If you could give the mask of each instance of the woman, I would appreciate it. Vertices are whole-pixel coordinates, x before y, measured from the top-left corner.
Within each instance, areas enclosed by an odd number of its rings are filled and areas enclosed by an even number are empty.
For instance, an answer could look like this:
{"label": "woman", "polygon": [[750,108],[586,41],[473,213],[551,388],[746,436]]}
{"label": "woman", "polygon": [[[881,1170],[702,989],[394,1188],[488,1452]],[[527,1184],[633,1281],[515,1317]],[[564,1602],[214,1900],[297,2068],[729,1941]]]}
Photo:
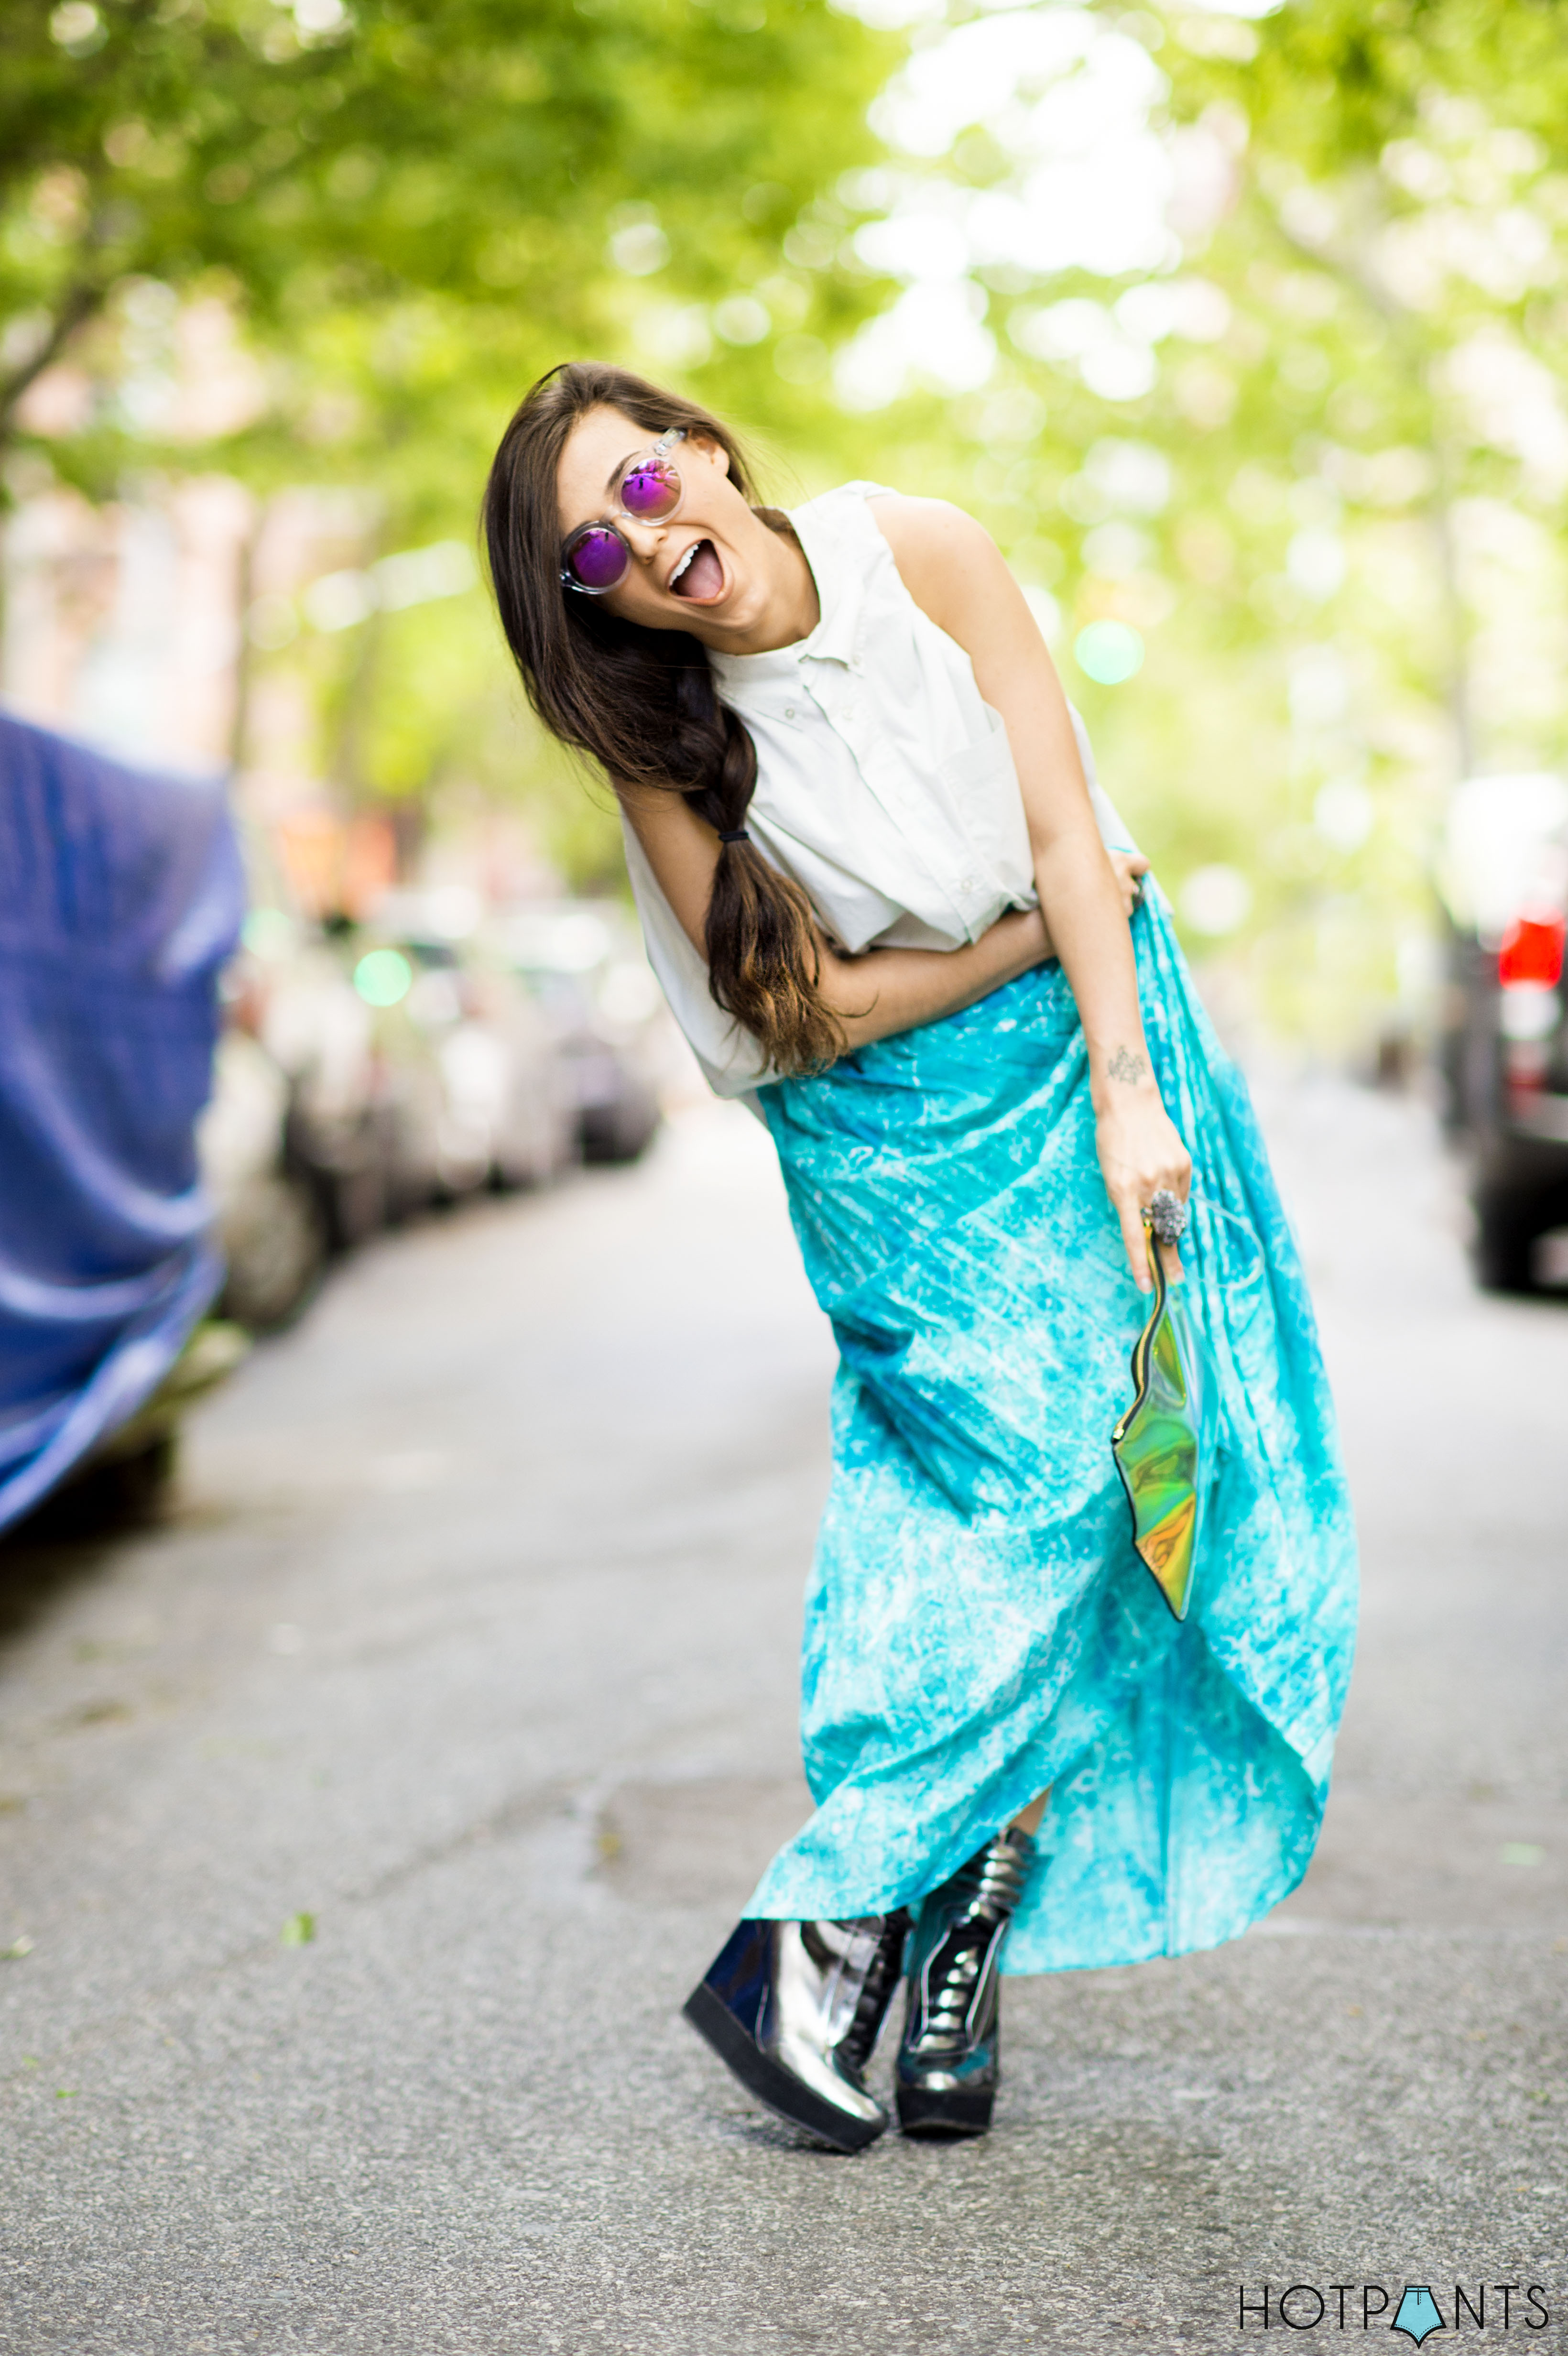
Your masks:
{"label": "woman", "polygon": [[[742,454],[719,420],[620,369],[572,363],[536,384],[507,430],[485,492],[485,528],[501,619],[536,711],[561,741],[593,756],[614,784],[652,963],[715,1089],[749,1098],[774,1137],[809,1276],[839,1340],[832,1480],[806,1608],[802,1728],[816,1814],[774,1860],[686,2012],[741,2079],[772,2108],[842,2150],[868,2144],[888,2123],[863,2074],[902,1970],[909,1987],[894,2094],[905,2133],[968,2136],[989,2126],[997,2078],[999,1970],[1082,1967],[1180,1953],[1235,1936],[1300,1879],[1314,1846],[1353,1643],[1353,1539],[1310,1308],[1245,1094],[1196,1003],[1168,920],[1108,801],[1028,608],[988,536],[959,509],[853,483],[785,514],[752,505]],[[1190,1612],[1179,1623],[1137,1555],[1110,1443],[1151,1280],[1145,1219],[1191,1193],[1185,1314],[1208,1355],[1217,1419]]]}

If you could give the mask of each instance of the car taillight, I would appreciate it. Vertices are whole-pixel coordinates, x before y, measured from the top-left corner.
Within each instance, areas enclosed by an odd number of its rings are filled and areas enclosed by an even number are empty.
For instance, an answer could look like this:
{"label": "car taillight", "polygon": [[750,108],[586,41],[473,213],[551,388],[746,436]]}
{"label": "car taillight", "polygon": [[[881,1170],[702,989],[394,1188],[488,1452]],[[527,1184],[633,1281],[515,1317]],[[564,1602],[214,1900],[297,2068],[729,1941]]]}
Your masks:
{"label": "car taillight", "polygon": [[1524,983],[1553,989],[1562,978],[1564,960],[1565,923],[1561,916],[1543,919],[1523,918],[1516,921],[1504,937],[1499,955],[1499,982],[1506,988]]}

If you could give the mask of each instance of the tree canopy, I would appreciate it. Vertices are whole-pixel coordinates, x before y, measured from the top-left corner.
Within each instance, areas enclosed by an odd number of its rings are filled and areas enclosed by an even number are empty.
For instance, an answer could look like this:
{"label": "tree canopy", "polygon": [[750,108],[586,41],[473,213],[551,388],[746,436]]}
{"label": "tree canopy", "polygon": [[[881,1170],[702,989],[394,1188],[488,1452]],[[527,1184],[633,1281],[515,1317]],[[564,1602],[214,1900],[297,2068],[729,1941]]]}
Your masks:
{"label": "tree canopy", "polygon": [[[200,296],[220,297],[256,364],[255,398],[199,452],[267,498],[302,483],[353,492],[357,565],[471,529],[479,480],[505,412],[540,368],[585,349],[661,373],[789,451],[805,488],[852,472],[954,498],[983,515],[1029,587],[1103,756],[1194,938],[1244,969],[1276,1016],[1328,1043],[1365,1026],[1369,1007],[1414,1001],[1430,915],[1427,856],[1446,787],[1460,770],[1568,758],[1568,578],[1561,530],[1568,482],[1568,56],[1563,0],[1292,0],[1253,19],[1186,0],[931,10],[894,36],[816,0],[22,0],[0,20],[0,290],[9,429],[31,463],[101,497],[140,470],[194,463],[152,397],[148,353]],[[253,660],[308,687],[318,769],[348,796],[428,796],[453,777],[526,793],[573,874],[610,874],[613,834],[520,724],[479,598],[352,616],[353,594],[330,627],[307,595],[274,601]],[[32,424],[26,394],[64,350],[93,392],[71,422]]]}
{"label": "tree canopy", "polygon": [[[627,284],[666,275],[685,303],[724,298],[777,271],[786,234],[810,244],[810,205],[872,147],[863,114],[891,57],[889,42],[814,0],[18,0],[0,16],[0,315],[7,324],[0,408],[9,427],[26,388],[132,280],[229,291],[251,335],[289,370],[349,367],[374,327],[416,299],[459,321],[468,369],[500,375],[624,336]],[[353,388],[364,410],[397,371],[372,339]],[[816,302],[797,300],[784,333],[819,325]]]}
{"label": "tree canopy", "polygon": [[[830,352],[879,297],[875,274],[844,263],[844,176],[879,153],[866,112],[900,46],[820,0],[22,0],[0,16],[0,435],[12,449],[12,487],[63,482],[99,500],[197,468],[234,474],[262,501],[302,485],[354,495],[351,564],[448,537],[471,544],[479,486],[506,415],[540,370],[575,353],[603,355],[682,380],[796,449],[832,442],[840,423],[825,390]],[[248,673],[297,672],[317,723],[300,756],[349,796],[424,794],[453,774],[544,797],[547,830],[572,866],[596,868],[613,838],[521,722],[482,601],[475,596],[315,628],[296,600],[272,598],[244,659]],[[250,395],[193,427],[174,398],[182,326],[203,303],[229,318],[250,369]],[[39,408],[65,363],[72,401]]]}
{"label": "tree canopy", "polygon": [[[897,77],[882,115],[897,149],[886,243],[916,301],[953,300],[924,256],[962,239],[974,309],[996,349],[971,391],[917,361],[877,420],[890,468],[978,509],[1038,596],[1070,688],[1089,716],[1104,771],[1178,898],[1190,939],[1229,959],[1282,1026],[1335,1044],[1429,1003],[1430,858],[1448,787],[1463,771],[1560,765],[1568,755],[1568,580],[1562,526],[1568,485],[1568,47],[1553,0],[1293,0],[1255,19],[1186,5],[1125,10],[952,14]],[[1144,229],[1113,234],[1139,179],[1148,184]]]}

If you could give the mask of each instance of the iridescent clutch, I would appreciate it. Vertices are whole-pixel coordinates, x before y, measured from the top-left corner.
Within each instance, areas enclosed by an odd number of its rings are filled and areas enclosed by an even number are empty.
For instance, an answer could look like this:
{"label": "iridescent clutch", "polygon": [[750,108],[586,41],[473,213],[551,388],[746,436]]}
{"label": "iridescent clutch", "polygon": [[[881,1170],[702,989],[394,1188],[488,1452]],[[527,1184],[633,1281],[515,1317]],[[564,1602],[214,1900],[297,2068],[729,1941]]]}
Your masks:
{"label": "iridescent clutch", "polygon": [[1186,1205],[1162,1189],[1144,1216],[1155,1293],[1152,1312],[1134,1348],[1131,1364],[1136,1395],[1112,1433],[1112,1449],[1132,1512],[1135,1545],[1177,1620],[1184,1620],[1189,1601],[1211,1447],[1208,1416],[1211,1390],[1202,1344],[1188,1315],[1185,1300],[1170,1289],[1163,1252],[1174,1248],[1187,1223]]}

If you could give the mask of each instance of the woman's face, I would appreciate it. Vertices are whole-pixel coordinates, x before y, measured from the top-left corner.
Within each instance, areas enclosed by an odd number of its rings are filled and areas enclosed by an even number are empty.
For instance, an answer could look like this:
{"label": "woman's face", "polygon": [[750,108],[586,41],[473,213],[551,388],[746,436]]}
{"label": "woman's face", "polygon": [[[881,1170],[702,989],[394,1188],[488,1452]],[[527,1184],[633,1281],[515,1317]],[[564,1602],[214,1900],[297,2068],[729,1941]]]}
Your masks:
{"label": "woman's face", "polygon": [[614,521],[631,550],[633,560],[623,580],[599,601],[609,612],[646,627],[687,631],[716,648],[731,648],[753,637],[776,605],[788,561],[805,570],[800,554],[758,520],[729,477],[727,454],[713,441],[692,434],[673,445],[668,455],[682,477],[683,498],[675,518],[659,523],[629,519],[618,508],[613,487],[626,460],[647,450],[658,437],[610,407],[587,412],[565,444],[558,471],[558,503],[561,541],[586,522]]}

